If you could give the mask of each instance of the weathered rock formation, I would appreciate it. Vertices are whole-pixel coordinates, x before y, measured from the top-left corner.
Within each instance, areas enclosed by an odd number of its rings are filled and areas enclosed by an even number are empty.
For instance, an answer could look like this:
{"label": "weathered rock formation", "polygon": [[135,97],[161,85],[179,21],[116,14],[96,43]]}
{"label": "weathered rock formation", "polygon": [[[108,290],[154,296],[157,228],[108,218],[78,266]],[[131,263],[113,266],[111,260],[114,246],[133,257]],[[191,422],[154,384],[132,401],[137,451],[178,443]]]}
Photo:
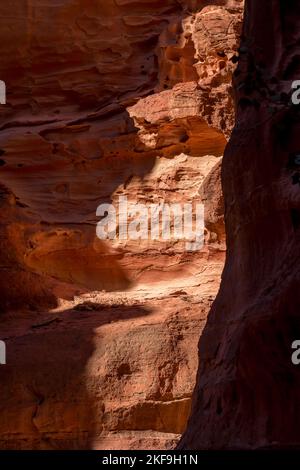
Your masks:
{"label": "weathered rock formation", "polygon": [[[0,338],[7,342],[8,364],[0,369],[0,448],[110,448],[173,447],[186,426],[197,367],[197,340],[204,326],[208,310],[217,292],[224,261],[225,243],[220,175],[220,161],[233,121],[232,73],[235,67],[243,2],[238,0],[195,1],[121,0],[76,0],[46,3],[21,1],[0,4],[1,78],[7,85],[7,106],[0,106],[0,181],[1,185],[0,268]],[[96,236],[96,209],[102,203],[116,203],[122,194],[131,201],[147,203],[204,201],[206,210],[205,247],[199,252],[187,252],[177,240],[141,241],[99,240]]]}
{"label": "weathered rock formation", "polygon": [[300,33],[300,4],[296,1],[285,2],[277,0],[265,2],[248,0],[246,4],[245,23],[240,52],[240,63],[235,75],[237,114],[236,125],[224,157],[222,179],[224,193],[227,242],[227,259],[219,294],[209,315],[208,321],[200,341],[199,368],[191,418],[179,448],[197,449],[244,448],[279,448],[300,446],[299,428],[300,416],[298,401],[300,386],[300,369],[293,365],[291,359],[293,341],[299,338],[300,329],[299,314],[299,223],[300,219],[299,156],[300,109],[291,102],[291,84],[300,77],[299,45]]}

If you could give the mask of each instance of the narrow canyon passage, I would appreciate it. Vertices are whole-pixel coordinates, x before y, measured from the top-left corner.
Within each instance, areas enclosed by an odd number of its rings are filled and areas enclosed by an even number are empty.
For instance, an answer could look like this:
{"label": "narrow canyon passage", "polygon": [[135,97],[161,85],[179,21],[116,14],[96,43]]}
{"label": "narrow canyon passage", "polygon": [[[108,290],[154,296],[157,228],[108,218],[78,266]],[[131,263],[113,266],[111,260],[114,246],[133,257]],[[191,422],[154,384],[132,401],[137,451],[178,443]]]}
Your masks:
{"label": "narrow canyon passage", "polygon": [[[76,0],[44,3],[21,0],[0,5],[0,77],[7,85],[7,104],[0,107],[0,271],[0,339],[7,343],[7,365],[0,368],[0,449],[108,449],[174,448],[186,428],[198,366],[197,343],[218,290],[226,252],[221,174],[222,155],[234,123],[232,75],[235,70],[242,22],[243,2],[238,0],[194,1],[120,1]],[[200,251],[186,251],[183,243],[172,238],[167,240],[99,240],[96,235],[98,205],[105,203],[117,206],[120,196],[141,204],[202,202],[205,207],[205,244]]]}

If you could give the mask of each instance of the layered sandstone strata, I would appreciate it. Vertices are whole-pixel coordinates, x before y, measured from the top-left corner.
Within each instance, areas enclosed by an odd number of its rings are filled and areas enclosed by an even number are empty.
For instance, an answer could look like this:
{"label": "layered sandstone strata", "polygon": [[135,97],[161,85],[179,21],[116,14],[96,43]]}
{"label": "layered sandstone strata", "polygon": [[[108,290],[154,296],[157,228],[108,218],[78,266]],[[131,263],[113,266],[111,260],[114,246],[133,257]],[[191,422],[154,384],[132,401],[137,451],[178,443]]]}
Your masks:
{"label": "layered sandstone strata", "polygon": [[[217,292],[224,261],[225,245],[222,197],[219,178],[221,157],[233,123],[233,103],[231,86],[242,16],[242,1],[146,1],[118,0],[96,1],[73,0],[41,5],[39,1],[0,5],[1,27],[1,53],[0,78],[8,83],[7,105],[0,108],[1,256],[1,336],[8,344],[8,365],[0,369],[1,387],[1,415],[0,444],[2,448],[43,448],[172,447],[186,426],[197,365],[196,346],[211,303]],[[118,241],[100,240],[96,237],[96,209],[102,203],[117,203],[120,195],[141,203],[204,201],[206,210],[205,246],[201,251],[188,252],[175,240]]]}

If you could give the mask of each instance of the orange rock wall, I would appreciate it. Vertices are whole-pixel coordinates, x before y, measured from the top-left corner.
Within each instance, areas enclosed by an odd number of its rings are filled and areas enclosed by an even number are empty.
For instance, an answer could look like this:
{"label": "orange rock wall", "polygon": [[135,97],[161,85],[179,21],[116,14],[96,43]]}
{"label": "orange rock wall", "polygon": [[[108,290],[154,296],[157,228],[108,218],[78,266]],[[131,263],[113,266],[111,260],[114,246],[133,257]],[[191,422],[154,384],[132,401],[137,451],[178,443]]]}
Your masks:
{"label": "orange rock wall", "polygon": [[[75,0],[46,3],[21,0],[0,5],[0,78],[7,83],[7,105],[0,107],[0,181],[1,185],[0,268],[0,336],[8,343],[8,365],[0,369],[1,400],[0,448],[159,448],[174,447],[187,422],[197,366],[197,340],[204,326],[207,312],[217,292],[225,254],[222,193],[220,186],[220,162],[234,119],[231,81],[241,24],[243,2],[236,0],[220,1],[96,0]],[[175,240],[135,242],[101,241],[96,237],[96,208],[103,202],[116,202],[121,194],[133,201],[146,203],[204,201],[206,210],[205,246],[201,252],[186,252]]]}

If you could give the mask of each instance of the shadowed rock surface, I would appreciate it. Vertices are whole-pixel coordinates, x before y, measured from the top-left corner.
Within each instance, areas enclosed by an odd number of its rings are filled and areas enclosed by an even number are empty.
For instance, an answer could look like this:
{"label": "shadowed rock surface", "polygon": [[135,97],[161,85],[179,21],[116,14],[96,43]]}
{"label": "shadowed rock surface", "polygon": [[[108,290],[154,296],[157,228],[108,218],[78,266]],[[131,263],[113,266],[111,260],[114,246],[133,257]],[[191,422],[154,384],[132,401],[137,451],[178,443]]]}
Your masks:
{"label": "shadowed rock surface", "polygon": [[291,344],[300,335],[299,306],[299,250],[300,190],[297,177],[299,169],[296,157],[299,152],[300,108],[291,104],[291,81],[299,79],[300,4],[296,1],[285,2],[277,0],[266,2],[247,0],[246,5],[245,22],[238,69],[235,74],[237,113],[236,124],[224,157],[222,174],[227,242],[227,258],[220,291],[210,313],[200,341],[199,356],[200,363],[191,416],[187,429],[179,445],[180,449],[279,448],[300,446],[299,428],[300,416],[298,401],[300,386],[300,370],[291,363]]}

